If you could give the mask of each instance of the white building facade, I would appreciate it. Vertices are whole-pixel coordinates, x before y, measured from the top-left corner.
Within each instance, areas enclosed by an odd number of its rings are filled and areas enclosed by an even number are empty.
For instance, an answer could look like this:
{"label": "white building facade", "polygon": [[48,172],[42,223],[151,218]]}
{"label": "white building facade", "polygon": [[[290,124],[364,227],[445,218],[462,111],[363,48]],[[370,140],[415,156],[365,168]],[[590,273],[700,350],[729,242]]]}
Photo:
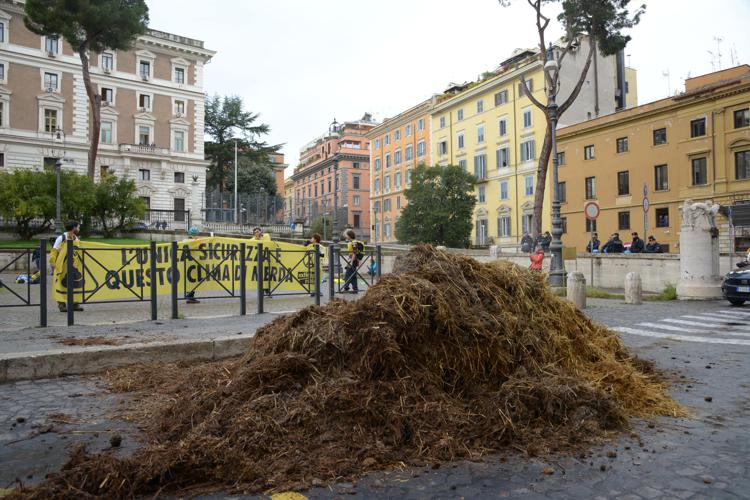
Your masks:
{"label": "white building facade", "polygon": [[[203,70],[216,52],[205,49],[202,41],[149,29],[128,51],[108,51],[90,56],[91,78],[102,97],[100,142],[95,175],[96,182],[108,174],[135,179],[139,194],[149,205],[148,220],[166,221],[172,229],[185,228],[190,220],[199,226],[208,164],[204,155],[204,109]],[[87,170],[91,123],[89,103],[83,81],[79,56],[63,39],[36,35],[25,28],[23,1],[1,0],[0,5],[0,172],[21,168],[43,169],[53,168],[58,159],[63,159],[63,167],[85,174]]]}

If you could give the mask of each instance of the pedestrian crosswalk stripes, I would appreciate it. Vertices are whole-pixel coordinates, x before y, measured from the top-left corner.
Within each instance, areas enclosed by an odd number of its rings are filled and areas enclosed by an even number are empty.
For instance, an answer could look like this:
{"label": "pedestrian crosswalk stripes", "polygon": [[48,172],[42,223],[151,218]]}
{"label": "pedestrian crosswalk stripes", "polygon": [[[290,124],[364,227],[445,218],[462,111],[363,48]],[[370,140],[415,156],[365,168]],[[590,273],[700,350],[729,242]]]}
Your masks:
{"label": "pedestrian crosswalk stripes", "polygon": [[660,338],[683,341],[707,343],[724,344],[745,345],[750,346],[750,340],[705,337],[681,335],[677,334],[663,333],[637,329],[626,327],[617,327],[613,329],[618,332],[632,334],[642,336]]}
{"label": "pedestrian crosswalk stripes", "polygon": [[741,345],[750,346],[750,311],[734,310],[720,310],[715,312],[697,313],[665,318],[655,321],[643,322],[632,325],[612,328],[617,332],[634,335],[680,341],[720,344]]}

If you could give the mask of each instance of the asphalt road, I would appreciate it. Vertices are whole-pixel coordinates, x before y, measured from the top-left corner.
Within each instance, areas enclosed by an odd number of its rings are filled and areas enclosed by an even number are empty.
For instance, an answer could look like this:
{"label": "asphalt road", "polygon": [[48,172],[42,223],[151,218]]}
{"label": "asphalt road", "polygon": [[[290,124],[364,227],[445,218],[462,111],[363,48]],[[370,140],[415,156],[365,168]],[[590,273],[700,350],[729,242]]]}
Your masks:
{"label": "asphalt road", "polygon": [[[302,493],[309,498],[342,498],[347,497],[409,499],[438,498],[602,498],[631,499],[674,498],[750,498],[750,307],[733,308],[724,302],[670,302],[628,306],[615,301],[592,300],[587,315],[619,331],[623,339],[639,356],[655,361],[660,368],[674,373],[676,381],[670,391],[676,399],[694,412],[692,419],[660,419],[652,426],[647,422],[634,422],[635,438],[628,433],[616,442],[597,447],[585,458],[558,456],[532,459],[517,455],[491,457],[480,463],[459,462],[446,464],[437,469],[417,468],[370,474],[354,484],[341,483],[329,488],[316,488]],[[114,433],[123,436],[123,445],[114,452],[125,453],[137,446],[138,432],[130,425],[112,417],[113,410],[125,400],[124,396],[109,394],[98,379],[90,377],[71,377],[63,379],[28,381],[0,385],[0,489],[11,486],[17,478],[31,483],[41,480],[46,473],[59,468],[72,444],[84,442],[94,451],[110,449],[110,438]],[[542,471],[549,466],[554,470],[550,476]],[[221,494],[203,498],[224,498]]]}

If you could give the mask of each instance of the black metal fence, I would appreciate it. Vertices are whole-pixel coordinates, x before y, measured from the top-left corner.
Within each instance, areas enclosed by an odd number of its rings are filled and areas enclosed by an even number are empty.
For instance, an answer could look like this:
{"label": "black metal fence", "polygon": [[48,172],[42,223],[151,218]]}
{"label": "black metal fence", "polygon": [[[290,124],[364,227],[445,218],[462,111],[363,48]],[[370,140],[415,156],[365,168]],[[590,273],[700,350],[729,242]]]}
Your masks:
{"label": "black metal fence", "polygon": [[135,229],[162,230],[188,230],[192,225],[192,219],[190,210],[147,209],[140,223]]}
{"label": "black metal fence", "polygon": [[[0,249],[13,251],[18,254],[9,260],[9,262],[0,268],[0,289],[10,292],[11,302],[6,304],[0,304],[0,308],[21,307],[39,307],[39,324],[42,328],[47,326],[47,265],[46,256],[47,240],[40,240],[38,248],[22,248]],[[22,290],[11,286],[3,281],[2,274],[13,267],[17,267],[16,264],[25,261],[25,266],[21,266],[26,273],[26,282]],[[32,297],[32,286],[40,285],[38,301],[34,301]],[[38,281],[32,282],[35,275]]]}
{"label": "black metal fence", "polygon": [[236,208],[234,194],[229,192],[214,191],[205,193],[203,213],[205,222],[222,222],[233,223],[237,222],[242,225],[254,225],[287,224],[291,223],[291,213],[285,206],[285,202],[283,197],[261,193],[251,194],[238,194],[239,204],[237,211]]}
{"label": "black metal fence", "polygon": [[[75,325],[75,309],[78,304],[144,302],[149,302],[151,320],[158,319],[158,273],[157,264],[164,255],[164,250],[160,254],[155,241],[141,248],[111,246],[107,248],[80,248],[69,239],[60,251],[65,253],[65,269],[60,281],[65,287],[65,305],[68,326]],[[279,296],[310,296],[317,306],[321,303],[323,284],[327,283],[329,299],[360,283],[371,287],[381,275],[381,247],[366,247],[364,257],[358,261],[337,246],[317,245],[291,250],[265,248],[260,242],[250,263],[254,265],[252,279],[256,279],[257,314],[264,314],[264,298]],[[219,264],[210,266],[204,264],[194,256],[196,252],[172,242],[169,248],[169,268],[161,274],[170,286],[170,315],[173,320],[179,318],[180,303],[194,300],[202,285],[210,282],[219,283],[219,290],[200,294],[200,301],[232,298],[238,300],[240,316],[247,314],[248,268],[248,245],[242,241],[236,248],[228,247],[218,251]],[[32,300],[31,283],[26,284],[24,295],[9,288],[0,279],[0,287],[10,291],[17,303],[0,305],[0,307],[40,307],[40,326],[47,326],[47,292],[48,288],[46,240],[41,240],[38,248],[21,249],[16,257],[0,270],[0,274],[21,259],[27,259],[28,275],[34,268],[39,270],[39,301]],[[113,300],[98,299],[99,292],[118,282],[121,271],[134,266],[136,270],[125,287],[130,297]],[[129,252],[117,266],[108,265],[101,257],[101,253],[114,251]],[[281,289],[281,280],[270,278],[268,270],[272,267],[278,269],[297,289],[293,291]],[[228,279],[220,275],[221,264],[228,264],[233,271]],[[33,263],[34,250],[38,250],[39,260]],[[193,280],[186,279],[190,271],[198,277]],[[107,277],[102,280],[94,279],[95,274]],[[327,266],[324,258],[327,253]]]}

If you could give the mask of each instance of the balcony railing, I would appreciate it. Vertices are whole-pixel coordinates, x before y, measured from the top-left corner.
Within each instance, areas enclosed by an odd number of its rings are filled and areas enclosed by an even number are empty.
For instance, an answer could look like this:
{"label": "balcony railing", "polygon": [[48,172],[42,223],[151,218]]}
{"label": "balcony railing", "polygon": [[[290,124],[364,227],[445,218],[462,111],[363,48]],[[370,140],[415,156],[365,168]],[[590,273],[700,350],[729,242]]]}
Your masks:
{"label": "balcony railing", "polygon": [[154,145],[125,144],[124,144],[119,144],[119,152],[122,153],[148,154],[151,155],[161,155],[166,156],[170,154],[169,149],[165,148],[161,148]]}

